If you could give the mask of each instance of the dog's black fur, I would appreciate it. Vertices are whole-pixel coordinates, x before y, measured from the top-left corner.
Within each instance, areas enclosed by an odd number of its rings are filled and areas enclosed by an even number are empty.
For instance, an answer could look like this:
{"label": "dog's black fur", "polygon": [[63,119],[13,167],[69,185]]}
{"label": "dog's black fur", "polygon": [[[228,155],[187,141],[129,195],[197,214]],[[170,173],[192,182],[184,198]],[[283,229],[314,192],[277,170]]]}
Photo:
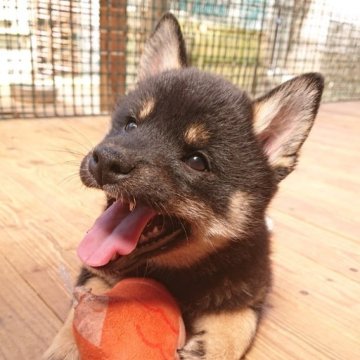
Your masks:
{"label": "dog's black fur", "polygon": [[[260,313],[271,283],[269,235],[265,223],[265,211],[276,191],[278,184],[295,166],[299,150],[310,130],[319,106],[324,81],[319,74],[306,74],[289,81],[258,100],[253,101],[242,91],[222,78],[188,67],[184,42],[177,20],[170,14],[165,14],[147,44],[140,64],[139,81],[135,89],[119,102],[113,114],[111,129],[102,142],[82,161],[81,177],[85,185],[104,189],[110,206],[118,196],[146,203],[160,212],[180,220],[184,230],[176,241],[139,249],[98,269],[84,268],[77,284],[85,285],[90,277],[99,276],[111,285],[125,277],[151,277],[163,283],[180,304],[189,336],[197,330],[192,327],[204,315],[253,309],[256,313]],[[213,339],[206,339],[206,328],[200,330],[205,338],[198,341],[199,346],[180,353],[183,359],[218,359],[216,352],[207,348]],[[100,176],[92,171],[90,164],[99,149],[107,152],[119,176],[105,173],[110,168],[104,168]],[[239,334],[243,331],[239,323]],[[247,348],[238,353],[243,355]]]}

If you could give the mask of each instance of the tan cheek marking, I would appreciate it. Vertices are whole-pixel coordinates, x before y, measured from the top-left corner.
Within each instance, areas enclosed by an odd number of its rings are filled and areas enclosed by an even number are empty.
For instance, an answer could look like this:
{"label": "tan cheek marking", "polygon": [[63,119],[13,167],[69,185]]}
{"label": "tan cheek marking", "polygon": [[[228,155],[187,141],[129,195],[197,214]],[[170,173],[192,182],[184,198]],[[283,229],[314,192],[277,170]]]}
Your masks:
{"label": "tan cheek marking", "polygon": [[203,124],[192,124],[186,131],[184,135],[185,141],[190,144],[197,143],[203,143],[209,140],[210,136],[209,132],[208,132]]}
{"label": "tan cheek marking", "polygon": [[229,208],[225,220],[225,218],[214,217],[211,222],[207,230],[207,236],[212,237],[219,238],[223,238],[227,239],[237,237],[243,233],[248,220],[248,215],[251,204],[251,199],[250,195],[241,191],[236,191],[232,196],[230,202]]}
{"label": "tan cheek marking", "polygon": [[156,256],[152,261],[157,265],[165,267],[186,268],[192,265],[214,251],[223,244],[220,242],[208,240],[206,234],[206,227],[208,226],[209,220],[214,218],[214,214],[203,204],[197,201],[192,201],[188,199],[180,202],[172,210],[181,217],[187,219],[192,219],[194,224],[192,230],[191,238],[185,239],[181,245],[171,251]]}
{"label": "tan cheek marking", "polygon": [[179,204],[178,208],[174,210],[181,217],[189,219],[193,219],[194,224],[192,228],[192,233],[191,238],[186,241],[180,246],[171,251],[157,256],[153,261],[158,265],[166,267],[177,267],[175,268],[189,267],[215,251],[222,248],[232,239],[237,237],[243,233],[245,225],[248,220],[247,215],[251,200],[249,195],[238,190],[232,197],[226,218],[221,218],[208,209],[205,204],[188,200]]}
{"label": "tan cheek marking", "polygon": [[153,112],[155,105],[155,100],[153,99],[150,99],[146,100],[138,114],[138,116],[139,120],[143,120]]}
{"label": "tan cheek marking", "polygon": [[163,267],[174,268],[186,268],[190,267],[197,262],[204,258],[208,255],[213,252],[216,247],[212,242],[207,241],[203,241],[201,237],[194,235],[192,239],[172,251],[162,254],[160,254],[151,260],[155,265]]}
{"label": "tan cheek marking", "polygon": [[249,210],[251,206],[251,197],[249,194],[242,191],[236,191],[231,197],[231,199],[228,214],[228,220],[235,228],[239,224],[245,224],[248,219]]}

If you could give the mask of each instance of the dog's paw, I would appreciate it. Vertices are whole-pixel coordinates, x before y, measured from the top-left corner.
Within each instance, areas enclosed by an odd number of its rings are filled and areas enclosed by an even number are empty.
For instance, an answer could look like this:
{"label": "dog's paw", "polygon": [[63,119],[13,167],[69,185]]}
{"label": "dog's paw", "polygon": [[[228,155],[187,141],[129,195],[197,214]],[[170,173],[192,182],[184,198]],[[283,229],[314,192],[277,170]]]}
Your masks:
{"label": "dog's paw", "polygon": [[182,349],[178,350],[179,358],[181,360],[201,360],[206,359],[206,332],[204,331],[200,331],[189,339],[189,340]]}
{"label": "dog's paw", "polygon": [[241,309],[237,311],[205,315],[196,320],[193,325],[194,335],[190,337],[184,347],[178,352],[180,360],[237,360],[242,359],[251,345],[257,329],[257,313],[250,308],[246,309]]}
{"label": "dog's paw", "polygon": [[79,360],[80,358],[78,351],[73,334],[72,328],[73,314],[73,310],[71,310],[64,324],[54,339],[52,343],[42,357],[42,360]]}
{"label": "dog's paw", "polygon": [[44,354],[42,358],[42,360],[79,360],[80,358],[76,344],[73,342],[67,342],[61,343],[57,341],[56,342],[57,338]]}

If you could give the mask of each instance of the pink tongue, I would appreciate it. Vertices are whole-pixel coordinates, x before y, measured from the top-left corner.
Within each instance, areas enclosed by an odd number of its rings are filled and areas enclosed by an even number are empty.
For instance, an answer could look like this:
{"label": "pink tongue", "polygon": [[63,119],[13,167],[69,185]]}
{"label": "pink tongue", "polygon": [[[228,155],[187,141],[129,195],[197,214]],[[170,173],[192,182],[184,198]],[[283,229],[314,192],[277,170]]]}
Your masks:
{"label": "pink tongue", "polygon": [[106,265],[115,254],[126,255],[130,253],[134,250],[145,227],[151,218],[156,215],[155,211],[143,205],[138,205],[131,213],[128,206],[130,205],[117,201],[107,209],[96,221],[94,225],[85,236],[79,245],[77,251],[79,257],[86,265],[96,267]]}

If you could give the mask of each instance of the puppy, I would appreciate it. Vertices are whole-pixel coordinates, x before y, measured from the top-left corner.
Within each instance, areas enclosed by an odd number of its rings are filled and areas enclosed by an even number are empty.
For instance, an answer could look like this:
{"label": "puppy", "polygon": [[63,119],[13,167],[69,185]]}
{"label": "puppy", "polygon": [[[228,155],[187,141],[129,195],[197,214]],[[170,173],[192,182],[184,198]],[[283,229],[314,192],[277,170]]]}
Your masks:
{"label": "puppy", "polygon": [[[125,277],[148,277],[158,280],[175,296],[181,308],[186,327],[187,339],[185,346],[179,350],[179,359],[240,360],[250,348],[256,333],[265,299],[271,284],[271,270],[269,256],[269,236],[265,222],[265,212],[281,181],[295,168],[299,151],[311,128],[319,107],[323,86],[323,79],[319,74],[311,73],[297,77],[281,85],[259,99],[251,100],[246,93],[222,78],[188,67],[184,40],[177,20],[170,14],[166,14],[160,21],[146,45],[140,63],[138,85],[118,103],[112,117],[112,126],[107,135],[82,161],[80,175],[85,186],[102,189],[107,197],[107,209],[99,218],[79,246],[78,253],[85,265],[77,282],[101,293]],[[72,313],[43,358],[56,360],[79,358],[71,333]]]}

